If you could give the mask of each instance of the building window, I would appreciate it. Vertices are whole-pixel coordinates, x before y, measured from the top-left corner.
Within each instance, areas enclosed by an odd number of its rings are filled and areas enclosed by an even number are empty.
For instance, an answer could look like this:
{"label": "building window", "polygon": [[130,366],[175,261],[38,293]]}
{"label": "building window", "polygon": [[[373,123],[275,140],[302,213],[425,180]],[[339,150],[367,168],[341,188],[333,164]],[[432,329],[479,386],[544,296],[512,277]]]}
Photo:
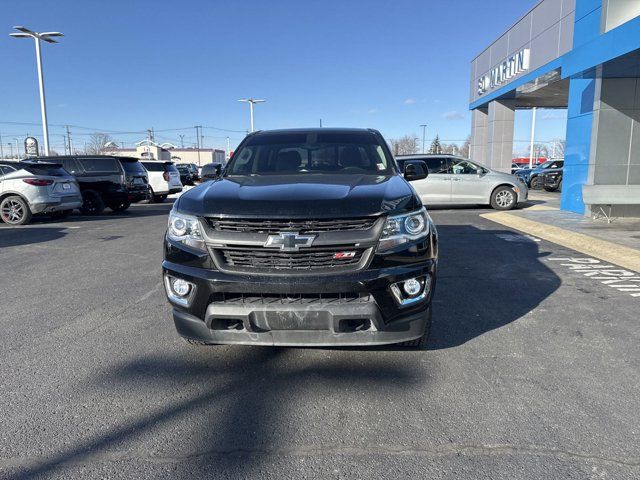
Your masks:
{"label": "building window", "polygon": [[605,16],[605,33],[627,22],[640,15],[640,0],[606,0],[602,3],[606,7],[603,13]]}

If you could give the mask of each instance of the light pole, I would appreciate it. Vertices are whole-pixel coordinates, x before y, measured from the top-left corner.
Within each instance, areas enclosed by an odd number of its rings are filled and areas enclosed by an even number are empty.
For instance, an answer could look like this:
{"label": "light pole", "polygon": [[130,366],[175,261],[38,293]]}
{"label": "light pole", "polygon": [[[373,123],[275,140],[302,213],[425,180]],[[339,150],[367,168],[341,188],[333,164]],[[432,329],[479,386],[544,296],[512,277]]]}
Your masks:
{"label": "light pole", "polygon": [[422,140],[422,153],[425,154],[425,146],[426,130],[427,124],[421,124],[420,127],[422,127],[423,131]]}
{"label": "light pole", "polygon": [[535,138],[536,122],[536,118],[537,108],[533,106],[532,112],[531,133],[530,144],[530,148],[529,169],[533,168],[534,146]]}
{"label": "light pole", "polygon": [[251,98],[247,99],[243,99],[237,100],[240,102],[249,103],[250,107],[250,132],[254,132],[254,104],[259,103],[263,103],[267,100],[261,99],[254,99]]}
{"label": "light pole", "polygon": [[42,40],[48,43],[59,43],[51,37],[60,37],[64,35],[59,32],[44,32],[40,33],[32,31],[22,26],[15,26],[13,27],[21,33],[10,33],[10,36],[17,38],[33,38],[35,42],[36,55],[38,75],[42,123],[45,155],[49,156],[49,141],[47,117],[42,64],[40,42]]}
{"label": "light pole", "polygon": [[10,142],[7,143],[7,144],[10,148],[10,158],[13,159],[13,144]]}
{"label": "light pole", "polygon": [[201,125],[197,125],[193,127],[196,129],[196,144],[197,152],[198,164],[199,168],[201,166],[200,151],[201,146],[200,145],[200,134],[202,126]]}
{"label": "light pole", "polygon": [[14,137],[16,148],[16,159],[20,159],[19,141],[19,139]]}

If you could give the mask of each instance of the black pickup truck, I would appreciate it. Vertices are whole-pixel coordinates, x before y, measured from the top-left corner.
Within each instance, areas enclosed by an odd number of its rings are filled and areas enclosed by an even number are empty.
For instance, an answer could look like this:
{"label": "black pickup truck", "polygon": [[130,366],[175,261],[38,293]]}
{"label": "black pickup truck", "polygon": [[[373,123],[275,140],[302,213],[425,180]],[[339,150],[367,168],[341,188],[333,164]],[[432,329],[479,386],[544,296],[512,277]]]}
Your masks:
{"label": "black pickup truck", "polygon": [[164,242],[163,280],[178,333],[190,343],[307,346],[366,345],[401,343],[410,346],[424,346],[431,324],[431,306],[436,280],[438,241],[436,228],[409,181],[425,178],[428,173],[424,162],[413,162],[401,173],[380,132],[362,129],[299,129],[256,132],[245,137],[220,177],[188,190],[173,205]]}

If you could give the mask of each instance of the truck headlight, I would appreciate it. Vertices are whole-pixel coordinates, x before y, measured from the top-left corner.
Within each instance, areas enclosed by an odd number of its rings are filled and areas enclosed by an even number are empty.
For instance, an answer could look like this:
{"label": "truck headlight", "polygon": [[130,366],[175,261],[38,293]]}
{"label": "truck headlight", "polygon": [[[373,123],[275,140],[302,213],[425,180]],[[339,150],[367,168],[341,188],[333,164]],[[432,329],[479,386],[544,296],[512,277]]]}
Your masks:
{"label": "truck headlight", "polygon": [[206,246],[203,240],[200,223],[197,217],[176,212],[172,210],[169,215],[167,233],[167,237],[172,240],[202,251],[206,251]]}
{"label": "truck headlight", "polygon": [[379,251],[386,250],[405,243],[423,238],[429,236],[432,221],[424,207],[419,211],[387,218],[378,246]]}

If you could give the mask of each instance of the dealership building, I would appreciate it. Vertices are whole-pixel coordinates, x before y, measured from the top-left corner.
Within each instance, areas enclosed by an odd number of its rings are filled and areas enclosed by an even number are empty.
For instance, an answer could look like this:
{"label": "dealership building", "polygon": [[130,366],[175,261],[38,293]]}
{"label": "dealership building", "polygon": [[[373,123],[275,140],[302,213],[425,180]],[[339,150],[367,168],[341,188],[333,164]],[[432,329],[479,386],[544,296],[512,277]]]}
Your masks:
{"label": "dealership building", "polygon": [[115,148],[106,149],[103,153],[111,155],[133,157],[150,160],[171,161],[180,164],[194,164],[200,166],[214,162],[218,162],[222,164],[226,163],[226,153],[224,150],[207,148],[182,148],[166,145],[158,145],[152,143],[138,145],[134,148]]}
{"label": "dealership building", "polygon": [[640,0],[543,0],[475,58],[471,64],[470,108],[472,112],[471,157],[487,166],[510,172],[513,148],[515,109],[546,108],[567,108],[567,128],[561,204],[561,209],[587,215],[603,212],[618,217],[640,217]]}

